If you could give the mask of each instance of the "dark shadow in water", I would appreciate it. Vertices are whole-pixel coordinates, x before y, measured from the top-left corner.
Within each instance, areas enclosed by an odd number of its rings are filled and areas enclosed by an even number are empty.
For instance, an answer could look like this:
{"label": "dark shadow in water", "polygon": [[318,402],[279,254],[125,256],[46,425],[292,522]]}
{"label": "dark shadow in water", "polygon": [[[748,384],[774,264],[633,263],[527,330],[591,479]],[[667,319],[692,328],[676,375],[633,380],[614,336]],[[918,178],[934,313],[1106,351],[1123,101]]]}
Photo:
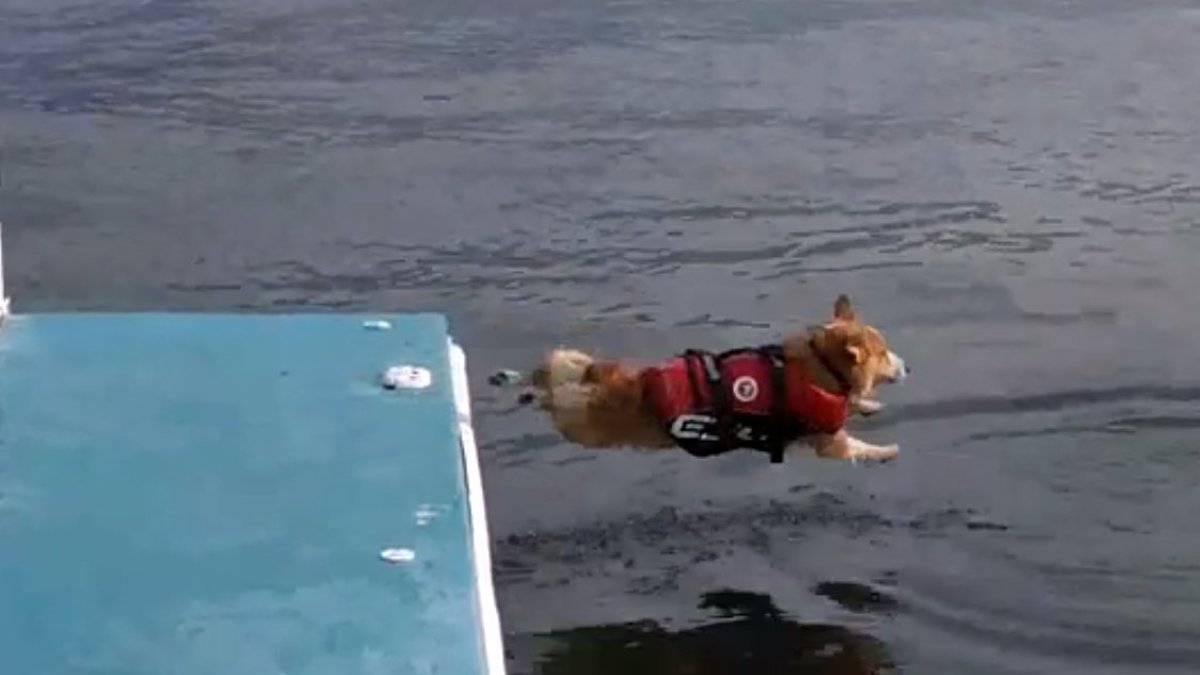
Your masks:
{"label": "dark shadow in water", "polygon": [[556,643],[544,652],[537,672],[543,675],[741,675],[778,674],[835,675],[872,675],[897,672],[884,643],[872,637],[834,624],[800,623],[788,619],[767,595],[727,590],[705,594],[699,607],[713,610],[723,620],[671,633],[652,621],[579,628],[545,634]]}
{"label": "dark shadow in water", "polygon": [[826,581],[820,583],[813,589],[816,594],[831,599],[849,611],[860,613],[890,613],[898,608],[898,602],[888,594],[866,585],[855,582],[845,581]]}

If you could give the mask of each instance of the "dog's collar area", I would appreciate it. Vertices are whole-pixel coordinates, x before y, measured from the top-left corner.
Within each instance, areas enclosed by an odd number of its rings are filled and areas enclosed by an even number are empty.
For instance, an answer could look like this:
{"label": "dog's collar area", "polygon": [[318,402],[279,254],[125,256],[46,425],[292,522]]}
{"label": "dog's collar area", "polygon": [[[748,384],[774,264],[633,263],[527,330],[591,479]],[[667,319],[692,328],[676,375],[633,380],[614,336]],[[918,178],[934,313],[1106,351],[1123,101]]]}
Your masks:
{"label": "dog's collar area", "polygon": [[830,375],[835,381],[840,389],[839,394],[848,395],[852,390],[852,384],[845,377],[842,372],[835,367],[817,347],[815,343],[815,337],[809,339],[808,346],[810,351],[821,365]]}

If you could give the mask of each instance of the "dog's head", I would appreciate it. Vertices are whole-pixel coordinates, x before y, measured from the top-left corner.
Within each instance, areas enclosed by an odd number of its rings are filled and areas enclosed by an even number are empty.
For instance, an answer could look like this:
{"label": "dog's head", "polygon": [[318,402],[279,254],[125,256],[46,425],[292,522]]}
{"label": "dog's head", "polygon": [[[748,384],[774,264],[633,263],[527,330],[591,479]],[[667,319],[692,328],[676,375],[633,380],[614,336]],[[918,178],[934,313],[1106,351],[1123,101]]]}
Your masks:
{"label": "dog's head", "polygon": [[793,336],[784,342],[787,353],[800,353],[806,350],[816,356],[824,367],[841,382],[844,382],[853,397],[868,396],[879,383],[896,382],[905,378],[909,371],[903,359],[891,350],[881,330],[862,321],[846,295],[840,295],[835,302],[833,316],[825,323],[812,327],[804,334]]}

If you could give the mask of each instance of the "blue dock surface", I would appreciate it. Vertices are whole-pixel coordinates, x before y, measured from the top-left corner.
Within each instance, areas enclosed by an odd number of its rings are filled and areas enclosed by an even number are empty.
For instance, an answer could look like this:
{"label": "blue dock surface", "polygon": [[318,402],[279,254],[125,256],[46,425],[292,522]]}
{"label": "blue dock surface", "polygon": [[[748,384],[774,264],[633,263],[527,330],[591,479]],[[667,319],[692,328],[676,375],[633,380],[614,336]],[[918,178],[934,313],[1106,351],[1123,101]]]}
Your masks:
{"label": "blue dock surface", "polygon": [[[0,330],[0,674],[212,675],[501,674],[504,666],[491,582],[486,525],[461,352],[449,342],[441,315],[383,315],[40,314],[11,316]],[[386,368],[404,364],[429,369],[428,387],[384,389],[379,380]],[[391,330],[369,330],[363,323],[376,318],[390,322]]]}

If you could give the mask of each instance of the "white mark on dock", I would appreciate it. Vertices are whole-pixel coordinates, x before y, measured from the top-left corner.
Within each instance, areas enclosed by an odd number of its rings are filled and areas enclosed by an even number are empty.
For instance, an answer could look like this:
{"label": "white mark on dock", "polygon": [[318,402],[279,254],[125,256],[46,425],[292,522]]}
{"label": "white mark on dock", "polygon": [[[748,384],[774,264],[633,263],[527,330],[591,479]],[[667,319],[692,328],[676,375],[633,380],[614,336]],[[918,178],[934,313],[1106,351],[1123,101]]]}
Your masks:
{"label": "white mark on dock", "polygon": [[423,389],[429,387],[432,381],[432,375],[428,369],[416,366],[405,365],[389,367],[382,376],[382,386],[387,389],[395,389],[399,388],[410,389]]}
{"label": "white mark on dock", "polygon": [[418,526],[424,526],[428,524],[435,518],[440,515],[445,508],[430,504],[420,504],[414,514],[415,521]]}
{"label": "white mark on dock", "polygon": [[405,548],[386,548],[381,551],[379,555],[382,560],[389,563],[395,564],[411,562],[415,559],[415,551]]}

